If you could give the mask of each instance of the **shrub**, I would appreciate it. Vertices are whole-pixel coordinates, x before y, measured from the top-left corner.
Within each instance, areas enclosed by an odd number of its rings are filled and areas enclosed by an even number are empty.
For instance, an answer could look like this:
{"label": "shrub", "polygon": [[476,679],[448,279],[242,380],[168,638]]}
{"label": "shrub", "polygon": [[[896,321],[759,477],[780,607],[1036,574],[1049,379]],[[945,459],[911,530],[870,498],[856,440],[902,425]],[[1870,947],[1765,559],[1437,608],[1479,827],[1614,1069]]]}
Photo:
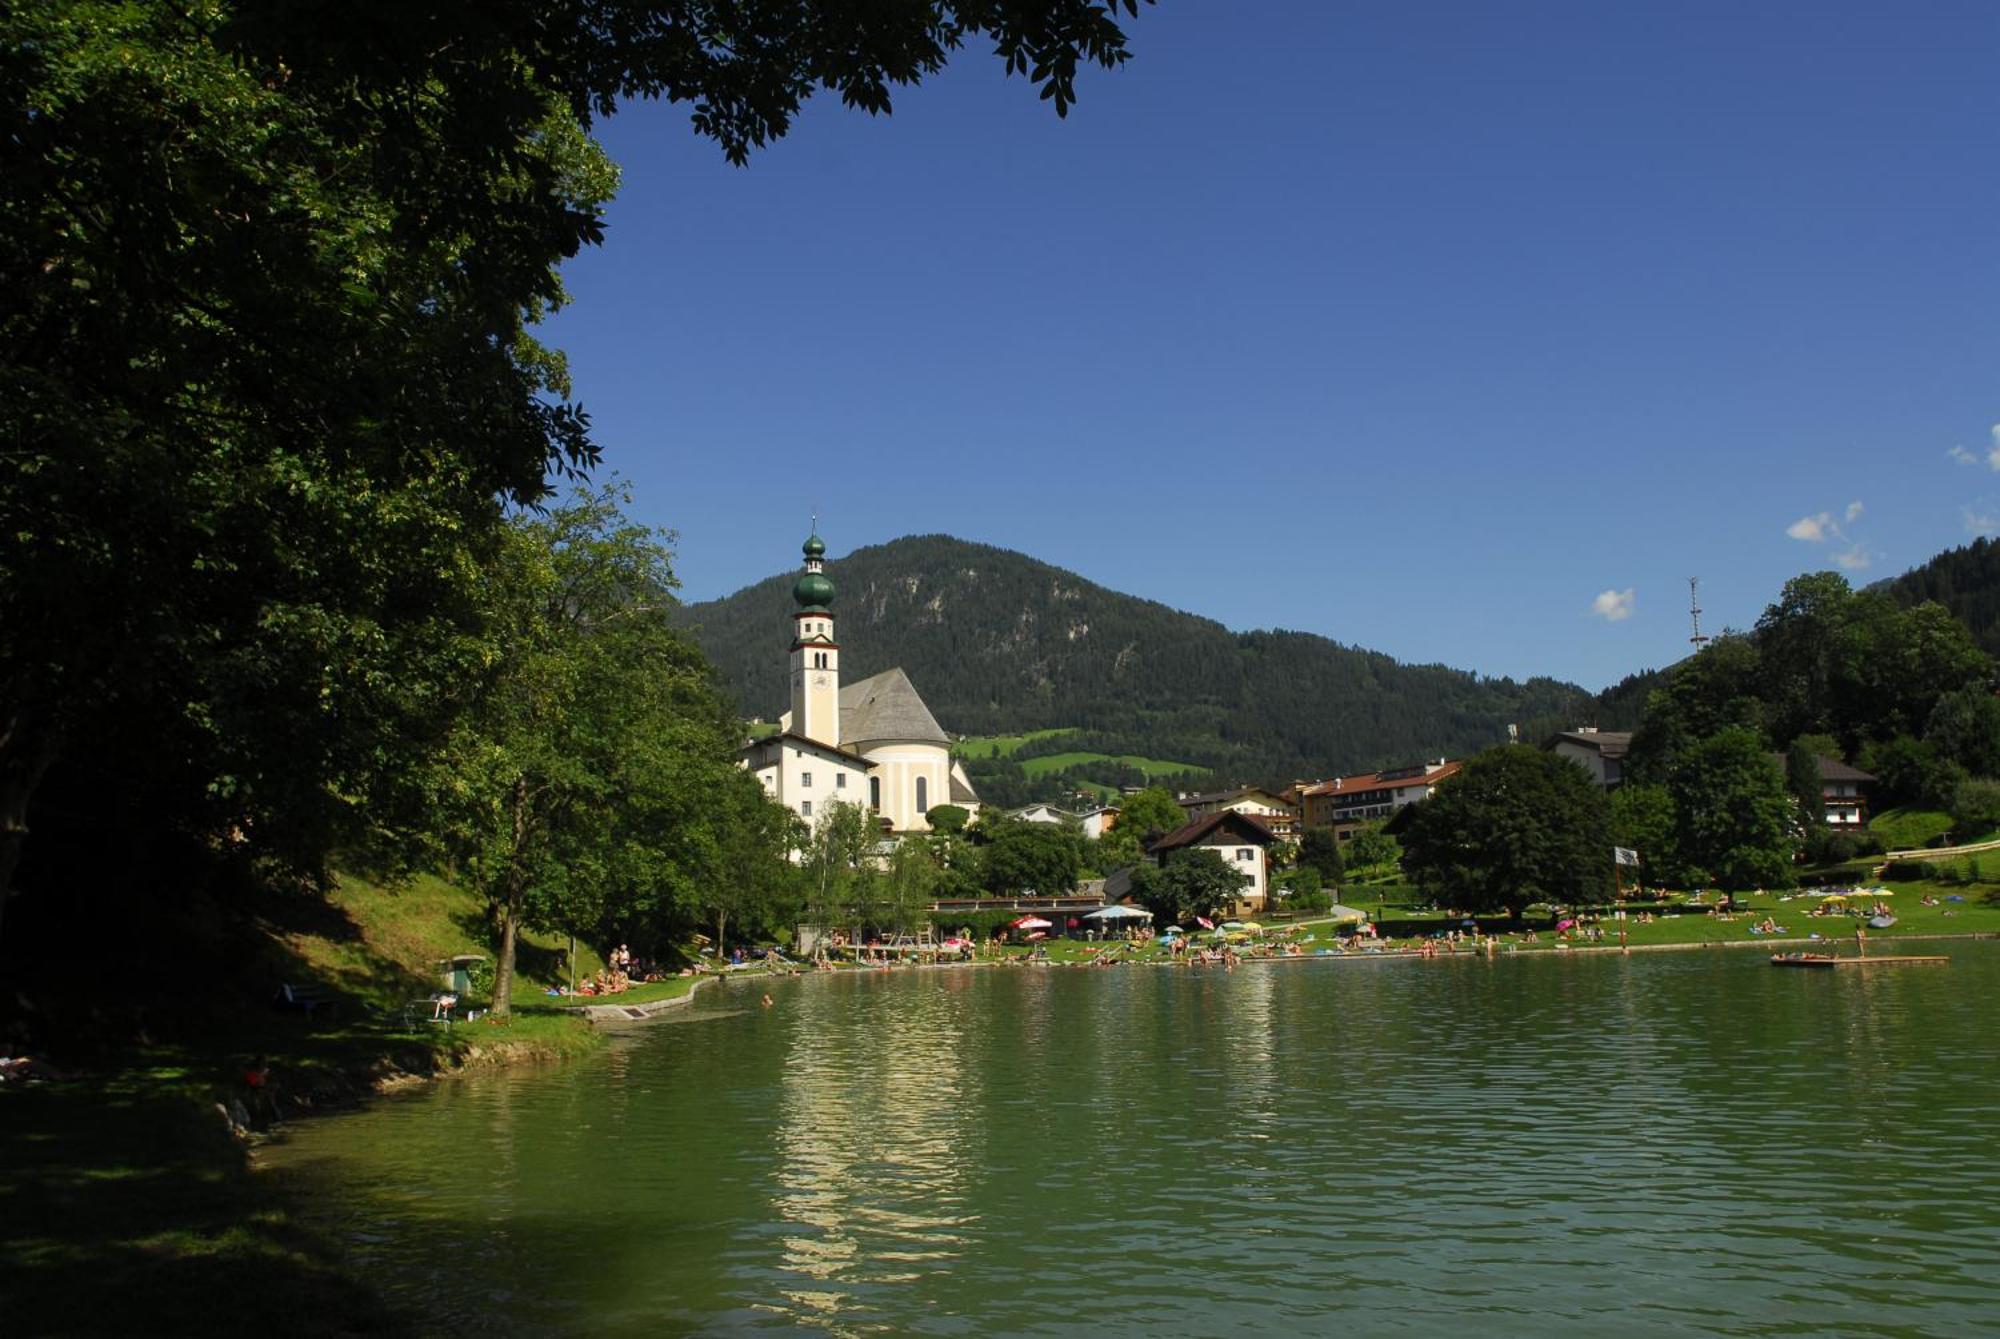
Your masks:
{"label": "shrub", "polygon": [[1930,861],[1905,859],[1889,862],[1883,870],[1883,877],[1889,880],[1906,881],[1933,880],[1939,877],[1940,866]]}

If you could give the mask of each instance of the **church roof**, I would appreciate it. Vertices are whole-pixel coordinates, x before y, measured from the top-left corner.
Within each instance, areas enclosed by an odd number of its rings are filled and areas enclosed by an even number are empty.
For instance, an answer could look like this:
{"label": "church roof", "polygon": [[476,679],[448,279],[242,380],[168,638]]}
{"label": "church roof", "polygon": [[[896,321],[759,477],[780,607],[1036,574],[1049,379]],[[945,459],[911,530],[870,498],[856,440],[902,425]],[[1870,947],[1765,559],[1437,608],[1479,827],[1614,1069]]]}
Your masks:
{"label": "church roof", "polygon": [[950,739],[935,720],[905,672],[899,667],[842,687],[839,695],[840,733],[845,745],[881,740],[921,741],[949,745]]}

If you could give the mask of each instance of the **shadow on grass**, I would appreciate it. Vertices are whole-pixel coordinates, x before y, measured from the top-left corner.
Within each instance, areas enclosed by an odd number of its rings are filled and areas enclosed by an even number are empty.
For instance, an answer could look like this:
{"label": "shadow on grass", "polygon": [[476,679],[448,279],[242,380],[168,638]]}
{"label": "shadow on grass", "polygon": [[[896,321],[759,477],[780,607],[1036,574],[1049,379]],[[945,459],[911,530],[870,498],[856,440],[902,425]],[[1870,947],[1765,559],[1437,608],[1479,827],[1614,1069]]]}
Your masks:
{"label": "shadow on grass", "polygon": [[220,1115],[188,1101],[182,1093],[151,1095],[137,1079],[113,1088],[77,1081],[0,1092],[0,1296],[6,1297],[6,1328],[12,1334],[156,1334],[262,1332],[287,1335],[404,1334],[411,1326],[356,1280],[343,1274],[334,1243],[298,1224],[279,1190],[254,1174]]}

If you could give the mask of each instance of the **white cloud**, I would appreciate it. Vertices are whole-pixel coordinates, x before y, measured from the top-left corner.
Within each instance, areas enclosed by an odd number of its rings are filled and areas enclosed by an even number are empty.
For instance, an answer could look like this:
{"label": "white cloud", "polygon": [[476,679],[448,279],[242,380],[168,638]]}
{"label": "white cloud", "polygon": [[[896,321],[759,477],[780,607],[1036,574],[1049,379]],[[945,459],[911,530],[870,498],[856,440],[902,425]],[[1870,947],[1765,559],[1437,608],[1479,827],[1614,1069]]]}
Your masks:
{"label": "white cloud", "polygon": [[1840,533],[1839,526],[1828,512],[1822,512],[1815,515],[1804,517],[1787,527],[1786,534],[1793,539],[1810,542],[1819,542],[1838,537]]}
{"label": "white cloud", "polygon": [[1845,521],[1851,524],[1863,514],[1864,509],[1862,501],[1856,500],[1849,503],[1845,512]]}
{"label": "white cloud", "polygon": [[1856,543],[1849,548],[1834,554],[1833,561],[1844,570],[1851,571],[1866,570],[1872,563],[1873,557],[1864,544]]}
{"label": "white cloud", "polygon": [[1961,465],[1977,465],[1979,457],[1962,445],[1954,445],[1947,450],[1947,458]]}
{"label": "white cloud", "polygon": [[1628,588],[1623,591],[1608,589],[1597,595],[1592,602],[1592,613],[1611,622],[1623,621],[1634,613],[1636,588]]}
{"label": "white cloud", "polygon": [[1992,444],[1986,456],[1988,465],[1996,472],[2000,472],[2000,424],[1995,424],[1990,430],[1990,439]]}
{"label": "white cloud", "polygon": [[1966,506],[1961,510],[1966,531],[1976,536],[1986,537],[2000,535],[2000,515],[1989,511],[1981,511],[1972,506]]}

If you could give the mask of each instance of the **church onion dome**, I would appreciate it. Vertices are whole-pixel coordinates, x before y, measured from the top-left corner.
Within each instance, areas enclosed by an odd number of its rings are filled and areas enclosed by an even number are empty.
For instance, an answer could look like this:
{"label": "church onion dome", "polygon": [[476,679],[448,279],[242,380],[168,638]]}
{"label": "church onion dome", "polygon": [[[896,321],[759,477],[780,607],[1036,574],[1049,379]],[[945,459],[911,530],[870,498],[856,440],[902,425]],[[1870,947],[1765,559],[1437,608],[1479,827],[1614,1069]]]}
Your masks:
{"label": "church onion dome", "polygon": [[835,596],[835,586],[821,571],[825,548],[824,543],[817,534],[816,527],[802,547],[806,569],[793,588],[794,601],[804,610],[822,613]]}
{"label": "church onion dome", "polygon": [[823,610],[834,599],[835,591],[833,583],[821,573],[807,573],[799,578],[793,589],[793,599],[804,610]]}

